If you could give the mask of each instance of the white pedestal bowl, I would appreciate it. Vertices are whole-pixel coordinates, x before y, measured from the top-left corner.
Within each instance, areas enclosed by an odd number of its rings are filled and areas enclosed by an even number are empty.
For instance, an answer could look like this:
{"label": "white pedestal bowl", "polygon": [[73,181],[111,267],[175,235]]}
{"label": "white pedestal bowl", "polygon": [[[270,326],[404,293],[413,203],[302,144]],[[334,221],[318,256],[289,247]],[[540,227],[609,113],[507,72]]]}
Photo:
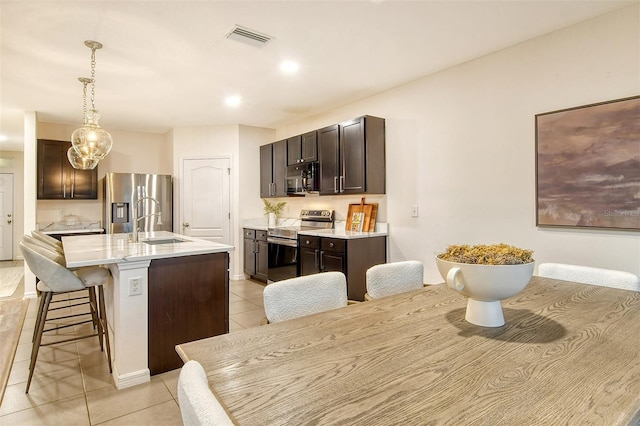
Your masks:
{"label": "white pedestal bowl", "polygon": [[439,272],[449,287],[468,297],[465,319],[472,324],[487,327],[499,327],[505,324],[504,318],[500,301],[513,296],[517,294],[527,286],[533,274],[535,262],[515,265],[488,265],[459,263],[442,260],[436,257],[436,261]]}

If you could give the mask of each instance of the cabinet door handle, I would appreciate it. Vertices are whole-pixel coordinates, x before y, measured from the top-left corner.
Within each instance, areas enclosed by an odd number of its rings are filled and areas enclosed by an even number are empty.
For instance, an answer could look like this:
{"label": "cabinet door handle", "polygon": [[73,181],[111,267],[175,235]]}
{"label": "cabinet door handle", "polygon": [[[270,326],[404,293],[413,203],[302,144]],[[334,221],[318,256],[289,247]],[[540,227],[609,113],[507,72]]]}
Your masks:
{"label": "cabinet door handle", "polygon": [[71,186],[71,198],[74,198],[74,183],[72,183]]}
{"label": "cabinet door handle", "polygon": [[319,258],[318,260],[319,254],[319,250],[317,249],[316,248],[314,252],[315,260],[315,267],[318,268],[319,264]]}
{"label": "cabinet door handle", "polygon": [[64,183],[63,186],[63,198],[66,198],[66,183]]}
{"label": "cabinet door handle", "polygon": [[319,269],[321,273],[324,268],[323,255],[323,253],[325,252],[321,251],[319,253],[320,262],[320,266]]}
{"label": "cabinet door handle", "polygon": [[340,176],[340,188],[339,192],[344,192],[344,175],[342,176]]}
{"label": "cabinet door handle", "polygon": [[259,254],[260,248],[260,247],[257,241],[255,240],[253,241],[254,247],[253,253],[257,254],[258,252]]}
{"label": "cabinet door handle", "polygon": [[338,185],[338,176],[335,176],[334,179],[334,193],[338,193],[339,192]]}

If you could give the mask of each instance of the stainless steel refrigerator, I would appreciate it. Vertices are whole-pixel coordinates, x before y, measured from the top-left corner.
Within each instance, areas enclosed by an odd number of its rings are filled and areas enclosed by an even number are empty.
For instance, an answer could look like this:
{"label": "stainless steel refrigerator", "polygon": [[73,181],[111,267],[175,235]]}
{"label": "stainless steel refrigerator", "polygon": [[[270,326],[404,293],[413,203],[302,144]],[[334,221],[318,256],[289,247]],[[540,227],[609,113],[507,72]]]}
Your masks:
{"label": "stainless steel refrigerator", "polygon": [[103,217],[106,233],[129,233],[133,231],[134,214],[138,219],[138,230],[142,232],[159,231],[173,231],[172,216],[172,176],[166,175],[120,173],[107,173],[104,182],[104,213]]}

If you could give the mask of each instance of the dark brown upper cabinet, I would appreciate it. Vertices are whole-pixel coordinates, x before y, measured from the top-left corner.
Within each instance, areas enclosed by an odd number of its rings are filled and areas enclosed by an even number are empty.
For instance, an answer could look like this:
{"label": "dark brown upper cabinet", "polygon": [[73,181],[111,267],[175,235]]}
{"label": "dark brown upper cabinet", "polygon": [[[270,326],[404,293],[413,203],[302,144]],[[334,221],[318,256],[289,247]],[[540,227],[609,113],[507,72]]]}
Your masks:
{"label": "dark brown upper cabinet", "polygon": [[39,139],[37,145],[37,199],[44,199],[74,200],[85,199],[98,199],[98,190],[97,167],[92,170],[78,170],[73,168],[67,159],[67,151],[71,146],[71,142]]}
{"label": "dark brown upper cabinet", "polygon": [[357,194],[362,193],[385,194],[385,121],[381,118],[370,116],[365,116],[318,130],[318,158],[320,174],[320,195],[343,194]]}
{"label": "dark brown upper cabinet", "polygon": [[291,138],[287,139],[287,166],[308,162],[313,162],[317,161],[317,131],[312,131],[301,135],[295,136]]}
{"label": "dark brown upper cabinet", "polygon": [[260,198],[277,197],[283,197],[287,195],[286,188],[286,170],[287,150],[286,139],[266,145],[260,146]]}

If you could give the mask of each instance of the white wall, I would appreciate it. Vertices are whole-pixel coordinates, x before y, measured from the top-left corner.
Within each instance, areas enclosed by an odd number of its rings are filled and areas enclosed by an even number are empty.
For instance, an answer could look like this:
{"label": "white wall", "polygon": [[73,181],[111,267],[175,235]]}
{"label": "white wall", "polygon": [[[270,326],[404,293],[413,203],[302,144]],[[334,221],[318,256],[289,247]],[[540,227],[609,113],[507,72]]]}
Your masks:
{"label": "white wall", "polygon": [[[241,224],[243,216],[243,211],[252,211],[255,204],[260,203],[259,196],[259,162],[258,147],[273,139],[275,132],[271,129],[265,129],[247,126],[232,125],[220,126],[181,128],[172,129],[171,136],[173,145],[174,191],[174,218],[179,224],[180,176],[179,177],[181,158],[198,156],[231,157],[231,239],[229,243],[237,248],[230,256],[230,279],[243,279]],[[177,227],[174,232],[182,232]]]}
{"label": "white wall", "polygon": [[[535,250],[536,263],[554,261],[626,270],[640,275],[640,235],[636,232],[536,228],[535,223],[535,114],[565,108],[640,94],[640,41],[639,8],[637,4],[609,14],[547,35],[455,67],[319,116],[276,130],[279,139],[365,114],[386,117],[387,192],[385,214],[390,226],[390,261],[417,259],[425,263],[425,281],[442,282],[432,256],[450,244],[503,242]],[[410,207],[413,203],[420,206],[420,218],[410,218]]]}

